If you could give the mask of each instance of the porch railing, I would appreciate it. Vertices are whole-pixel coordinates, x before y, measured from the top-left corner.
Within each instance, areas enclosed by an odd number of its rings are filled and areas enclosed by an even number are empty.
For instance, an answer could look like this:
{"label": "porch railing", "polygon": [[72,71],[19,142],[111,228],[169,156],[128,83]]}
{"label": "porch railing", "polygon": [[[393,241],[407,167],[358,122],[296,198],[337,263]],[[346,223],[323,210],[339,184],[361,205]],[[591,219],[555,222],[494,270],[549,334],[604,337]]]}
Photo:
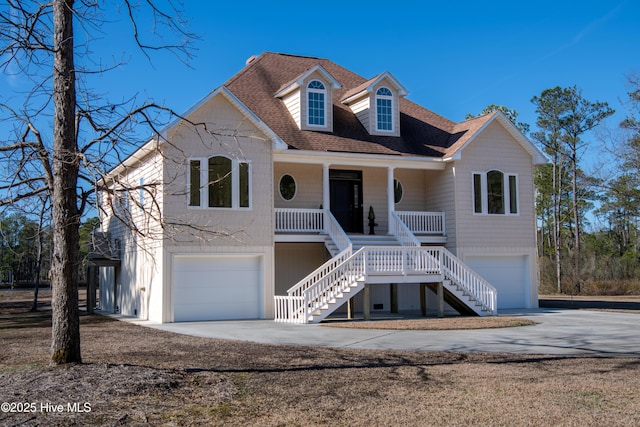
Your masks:
{"label": "porch railing", "polygon": [[397,216],[401,219],[414,234],[426,234],[445,235],[445,216],[444,212],[431,212],[409,211],[396,211]]}
{"label": "porch railing", "polygon": [[324,231],[324,209],[301,209],[275,208],[275,232],[289,232],[294,233],[298,232],[313,233]]}
{"label": "porch railing", "polygon": [[417,239],[410,228],[406,225],[404,221],[398,214],[398,212],[392,212],[391,231],[392,233],[400,243],[403,246],[421,246],[421,243]]}
{"label": "porch railing", "polygon": [[366,247],[367,275],[403,275],[430,274],[437,275],[441,274],[439,259],[440,257],[440,247],[392,246],[371,246]]}
{"label": "porch railing", "polygon": [[324,215],[326,227],[326,231],[329,235],[337,247],[339,251],[344,251],[348,249],[351,251],[352,243],[350,239],[344,230],[340,225],[333,215],[329,210],[325,210]]}

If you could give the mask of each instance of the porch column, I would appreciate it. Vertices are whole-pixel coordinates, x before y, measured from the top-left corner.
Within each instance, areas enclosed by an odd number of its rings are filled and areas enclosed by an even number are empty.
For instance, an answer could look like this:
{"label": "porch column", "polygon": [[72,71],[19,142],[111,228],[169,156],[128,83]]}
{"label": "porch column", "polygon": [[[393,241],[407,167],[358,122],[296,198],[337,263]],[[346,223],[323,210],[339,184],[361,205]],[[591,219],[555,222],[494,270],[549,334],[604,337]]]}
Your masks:
{"label": "porch column", "polygon": [[420,300],[421,314],[424,318],[425,317],[427,316],[427,305],[426,294],[427,296],[426,289],[426,284],[424,283],[420,283]]}
{"label": "porch column", "polygon": [[370,320],[370,287],[369,283],[364,285],[363,296],[363,319],[366,320]]}
{"label": "porch column", "polygon": [[[323,164],[322,175],[322,189],[323,193],[322,198],[322,203],[323,209],[330,211],[330,192],[329,169],[329,164]],[[324,228],[325,226],[325,231],[327,231],[327,224],[325,220]]]}
{"label": "porch column", "polygon": [[393,220],[392,213],[395,209],[394,196],[394,167],[387,167],[387,193],[388,215],[388,234],[393,234]]}
{"label": "porch column", "polygon": [[443,283],[439,282],[437,286],[438,306],[438,317],[443,319],[444,315],[444,292]]}
{"label": "porch column", "polygon": [[390,285],[390,312],[393,313],[398,313],[398,285],[394,283],[393,283],[391,284]]}

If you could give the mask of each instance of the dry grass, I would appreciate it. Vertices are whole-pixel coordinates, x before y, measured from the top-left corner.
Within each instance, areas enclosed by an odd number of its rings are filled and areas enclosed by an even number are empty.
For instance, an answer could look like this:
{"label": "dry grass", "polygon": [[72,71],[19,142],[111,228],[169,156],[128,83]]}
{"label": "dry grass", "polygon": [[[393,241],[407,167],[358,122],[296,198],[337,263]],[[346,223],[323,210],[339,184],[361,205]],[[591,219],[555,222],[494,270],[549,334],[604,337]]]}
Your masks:
{"label": "dry grass", "polygon": [[505,317],[459,317],[454,317],[423,319],[405,319],[383,320],[334,322],[323,323],[322,326],[343,328],[362,329],[395,330],[466,330],[515,327],[534,325],[536,323],[528,319],[504,316]]}
{"label": "dry grass", "polygon": [[74,414],[47,414],[43,413],[13,414],[0,413],[0,425],[52,426],[85,425],[188,425],[275,426],[341,425],[368,426],[410,425],[487,425],[502,426],[525,425],[640,425],[640,360],[625,358],[574,358],[488,354],[359,350],[267,345],[184,336],[145,328],[96,316],[82,316],[82,345],[84,364],[65,367],[48,367],[50,333],[47,306],[37,316],[27,312],[18,301],[6,302],[5,292],[0,291],[0,343],[0,401],[50,402],[63,405],[69,401],[90,402],[91,412]]}

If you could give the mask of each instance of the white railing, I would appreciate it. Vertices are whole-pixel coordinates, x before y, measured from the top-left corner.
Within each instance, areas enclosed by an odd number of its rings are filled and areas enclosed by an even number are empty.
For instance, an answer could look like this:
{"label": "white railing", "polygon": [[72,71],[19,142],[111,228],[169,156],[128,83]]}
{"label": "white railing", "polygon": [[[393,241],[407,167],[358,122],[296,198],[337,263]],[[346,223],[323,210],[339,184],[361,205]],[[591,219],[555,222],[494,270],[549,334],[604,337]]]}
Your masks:
{"label": "white railing", "polygon": [[426,247],[406,246],[402,247],[394,246],[368,246],[366,249],[367,271],[368,275],[404,275],[427,274],[437,275],[441,274],[439,259],[439,247]]}
{"label": "white railing", "polygon": [[444,247],[423,247],[398,214],[392,213],[392,231],[403,246],[365,246],[353,254],[351,241],[330,212],[324,211],[326,230],[341,251],[341,252],[318,268],[287,291],[288,296],[274,296],[276,322],[308,323],[314,314],[325,308],[347,289],[358,281],[366,281],[367,275],[442,275],[481,305],[482,309],[497,315],[497,290]]}
{"label": "white railing", "polygon": [[349,287],[354,285],[357,281],[366,281],[368,276],[383,275],[441,275],[450,280],[474,301],[478,302],[483,310],[497,314],[497,290],[446,249],[442,247],[388,246],[366,246],[351,255],[350,249],[342,252],[287,291],[288,296],[275,296],[275,318],[276,322],[301,323],[308,323],[313,314],[318,314],[320,309],[325,308]]}
{"label": "white railing", "polygon": [[404,220],[395,212],[391,212],[392,216],[391,227],[391,232],[396,238],[402,246],[421,246],[421,244],[412,232],[404,222]]}
{"label": "white railing", "polygon": [[326,231],[329,235],[338,248],[339,251],[343,251],[352,248],[352,243],[350,239],[333,215],[329,210],[325,210],[324,215],[326,228],[325,232]]}
{"label": "white railing", "polygon": [[275,316],[274,318],[276,322],[297,323],[305,323],[305,318],[301,314],[305,311],[303,310],[304,304],[304,297],[286,296],[274,296],[275,310]]}
{"label": "white railing", "polygon": [[304,300],[303,304],[306,311],[304,318],[307,319],[320,309],[325,307],[332,302],[359,280],[365,280],[366,275],[365,248],[362,248],[341,263],[334,269],[317,281],[304,292]]}
{"label": "white railing", "polygon": [[275,322],[307,323],[311,315],[347,289],[358,280],[362,280],[366,277],[364,251],[364,247],[355,253],[351,253],[351,248],[348,248],[316,270],[287,291],[288,296],[275,296]]}
{"label": "white railing", "polygon": [[453,281],[456,285],[462,288],[465,293],[472,296],[481,304],[483,309],[490,311],[493,315],[497,315],[497,292],[495,288],[484,279],[445,248],[440,248],[441,254],[440,262],[442,270],[446,278]]}
{"label": "white railing", "polygon": [[275,232],[299,232],[324,232],[324,209],[301,209],[275,208]]}
{"label": "white railing", "polygon": [[408,211],[397,211],[396,214],[407,226],[414,234],[430,234],[445,235],[445,216],[444,212],[430,212]]}

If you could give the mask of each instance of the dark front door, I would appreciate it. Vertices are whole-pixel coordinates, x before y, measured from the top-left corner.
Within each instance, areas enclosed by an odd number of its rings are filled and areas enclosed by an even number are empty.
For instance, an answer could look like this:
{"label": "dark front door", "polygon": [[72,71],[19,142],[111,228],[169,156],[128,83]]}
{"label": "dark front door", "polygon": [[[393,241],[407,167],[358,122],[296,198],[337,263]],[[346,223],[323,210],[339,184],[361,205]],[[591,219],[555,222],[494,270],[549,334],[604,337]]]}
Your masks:
{"label": "dark front door", "polygon": [[330,210],[338,222],[346,232],[363,233],[363,216],[362,193],[362,175],[361,171],[330,170]]}

